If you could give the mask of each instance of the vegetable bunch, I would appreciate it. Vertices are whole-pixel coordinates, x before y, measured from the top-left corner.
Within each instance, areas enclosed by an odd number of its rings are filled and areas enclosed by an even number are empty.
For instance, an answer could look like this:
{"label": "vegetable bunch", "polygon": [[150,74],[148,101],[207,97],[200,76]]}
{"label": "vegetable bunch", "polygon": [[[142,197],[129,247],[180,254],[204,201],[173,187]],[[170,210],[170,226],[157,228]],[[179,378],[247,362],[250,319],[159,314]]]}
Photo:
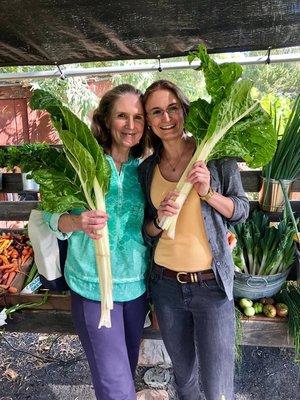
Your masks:
{"label": "vegetable bunch", "polygon": [[[251,97],[252,84],[249,80],[241,79],[242,67],[236,63],[225,63],[219,65],[210,58],[205,47],[201,44],[197,51],[189,55],[190,62],[197,58],[202,62],[199,69],[203,71],[205,79],[207,92],[212,97],[210,102],[201,98],[191,103],[185,127],[194,137],[197,143],[197,148],[194,155],[177,185],[176,190],[180,193],[175,202],[182,206],[192,187],[191,183],[186,182],[186,178],[194,163],[198,160],[208,161],[225,157],[240,157],[252,168],[260,167],[268,163],[272,157],[276,148],[277,138],[270,116],[263,110],[258,101],[254,101]],[[174,238],[177,218],[178,216],[166,217],[161,221],[161,227],[167,231],[169,237]]]}
{"label": "vegetable bunch", "polygon": [[282,317],[286,317],[288,314],[288,306],[283,303],[276,303],[273,298],[263,298],[258,301],[254,302],[254,304],[252,300],[245,298],[239,299],[239,305],[243,312],[247,317],[251,317],[257,314],[262,314],[269,318],[274,318],[275,316]]}
{"label": "vegetable bunch", "polygon": [[[110,168],[102,150],[87,125],[51,94],[42,90],[35,90],[29,103],[32,109],[47,110],[50,114],[52,123],[58,132],[63,144],[64,155],[60,155],[55,159],[55,155],[51,155],[52,166],[48,160],[43,160],[43,164],[38,169],[32,170],[32,177],[39,184],[43,210],[51,212],[65,212],[75,208],[83,208],[91,210],[101,209],[105,212],[105,203],[104,196],[109,186]],[[111,274],[109,240],[107,225],[101,232],[103,238],[94,241],[95,247],[101,297],[101,317],[99,326],[111,327],[110,311],[113,307],[112,294],[112,278]]]}
{"label": "vegetable bunch", "polygon": [[[300,95],[298,95],[287,123],[282,136],[279,141],[276,151],[271,161],[263,168],[262,172],[263,176],[269,179],[282,180],[294,180],[300,173]],[[277,132],[279,132],[280,122],[276,120],[276,114],[275,112],[274,123],[277,128]]]}
{"label": "vegetable bunch", "polygon": [[236,225],[233,229],[236,235],[237,241],[237,245],[233,252],[233,256],[235,264],[242,272],[253,275],[271,275],[286,271],[293,262],[295,253],[294,244],[293,240],[295,231],[292,223],[290,223],[285,215],[276,227],[270,225],[269,218],[262,212],[255,210],[248,219],[248,220],[240,224]]}
{"label": "vegetable bunch", "polygon": [[22,270],[25,265],[32,259],[33,253],[32,247],[28,243],[28,237],[24,235],[19,235],[10,233],[6,234],[4,233],[0,235],[0,291],[7,291],[10,293],[15,293],[19,290],[14,286],[14,280],[18,273],[23,273]]}

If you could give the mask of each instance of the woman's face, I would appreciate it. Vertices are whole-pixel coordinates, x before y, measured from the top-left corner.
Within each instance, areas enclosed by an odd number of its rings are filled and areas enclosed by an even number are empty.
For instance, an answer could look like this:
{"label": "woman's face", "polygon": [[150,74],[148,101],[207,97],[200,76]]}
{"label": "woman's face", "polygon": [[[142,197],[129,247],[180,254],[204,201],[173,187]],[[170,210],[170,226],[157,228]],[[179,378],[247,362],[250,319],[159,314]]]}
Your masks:
{"label": "woman's face", "polygon": [[131,93],[120,96],[114,105],[108,124],[108,128],[110,129],[112,137],[112,144],[119,148],[125,149],[129,149],[139,143],[144,131],[145,121],[143,106],[138,96]]}
{"label": "woman's face", "polygon": [[178,98],[173,92],[166,89],[160,89],[149,95],[145,105],[147,116],[148,125],[151,127],[153,132],[163,141],[177,140],[182,137],[184,122],[183,110]]}

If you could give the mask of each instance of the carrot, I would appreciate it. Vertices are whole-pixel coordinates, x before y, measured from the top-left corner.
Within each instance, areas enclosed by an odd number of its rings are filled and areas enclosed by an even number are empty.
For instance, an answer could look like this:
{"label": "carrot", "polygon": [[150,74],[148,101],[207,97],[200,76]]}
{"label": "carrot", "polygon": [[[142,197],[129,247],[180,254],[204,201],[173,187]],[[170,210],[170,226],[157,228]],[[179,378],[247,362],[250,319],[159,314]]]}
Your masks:
{"label": "carrot", "polygon": [[12,272],[10,272],[6,283],[7,286],[10,286],[12,282],[16,275],[16,272],[14,271]]}
{"label": "carrot", "polygon": [[17,269],[15,268],[17,267],[15,263],[7,263],[9,264],[5,264],[1,266],[0,267],[0,271],[2,271],[13,268],[13,269]]}
{"label": "carrot", "polygon": [[21,266],[23,266],[27,260],[32,256],[30,255],[32,254],[28,253],[27,254],[22,256],[21,259]]}
{"label": "carrot", "polygon": [[18,289],[12,286],[9,286],[11,287],[7,287],[9,288],[7,289],[9,293],[14,293],[12,294],[17,293],[18,293]]}
{"label": "carrot", "polygon": [[4,264],[9,264],[8,258],[4,255],[2,254],[1,253],[0,257],[2,260]]}
{"label": "carrot", "polygon": [[6,289],[4,290],[8,289],[8,286],[6,285],[0,284],[0,288],[2,289]]}
{"label": "carrot", "polygon": [[4,282],[5,280],[5,283],[7,279],[9,274],[7,271],[2,277],[2,282]]}

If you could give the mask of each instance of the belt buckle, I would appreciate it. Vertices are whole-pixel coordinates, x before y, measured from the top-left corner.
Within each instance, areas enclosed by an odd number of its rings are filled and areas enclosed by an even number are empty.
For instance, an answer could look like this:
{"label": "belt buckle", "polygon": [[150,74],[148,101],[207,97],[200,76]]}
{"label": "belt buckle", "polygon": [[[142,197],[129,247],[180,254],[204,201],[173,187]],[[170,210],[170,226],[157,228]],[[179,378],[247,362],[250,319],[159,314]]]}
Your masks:
{"label": "belt buckle", "polygon": [[180,275],[188,275],[188,273],[186,272],[178,272],[176,276],[177,281],[182,284],[186,284],[188,282],[185,282],[180,279]]}

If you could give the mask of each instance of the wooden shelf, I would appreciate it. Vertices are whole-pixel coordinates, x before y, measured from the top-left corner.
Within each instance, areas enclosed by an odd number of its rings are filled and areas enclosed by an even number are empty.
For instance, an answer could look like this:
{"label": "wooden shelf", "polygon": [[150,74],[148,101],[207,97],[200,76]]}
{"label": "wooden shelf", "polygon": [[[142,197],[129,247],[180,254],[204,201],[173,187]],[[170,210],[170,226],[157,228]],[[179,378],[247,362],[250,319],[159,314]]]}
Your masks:
{"label": "wooden shelf", "polygon": [[[41,308],[40,310],[29,310],[14,313],[11,320],[6,321],[9,323],[5,326],[5,330],[9,332],[17,332],[49,333],[75,334],[70,311],[46,310]],[[293,339],[288,335],[287,328],[287,323],[285,319],[260,317],[242,318],[243,334],[243,339],[242,344],[252,346],[275,347],[293,347]],[[149,327],[144,329],[143,339],[161,339],[160,332]]]}

